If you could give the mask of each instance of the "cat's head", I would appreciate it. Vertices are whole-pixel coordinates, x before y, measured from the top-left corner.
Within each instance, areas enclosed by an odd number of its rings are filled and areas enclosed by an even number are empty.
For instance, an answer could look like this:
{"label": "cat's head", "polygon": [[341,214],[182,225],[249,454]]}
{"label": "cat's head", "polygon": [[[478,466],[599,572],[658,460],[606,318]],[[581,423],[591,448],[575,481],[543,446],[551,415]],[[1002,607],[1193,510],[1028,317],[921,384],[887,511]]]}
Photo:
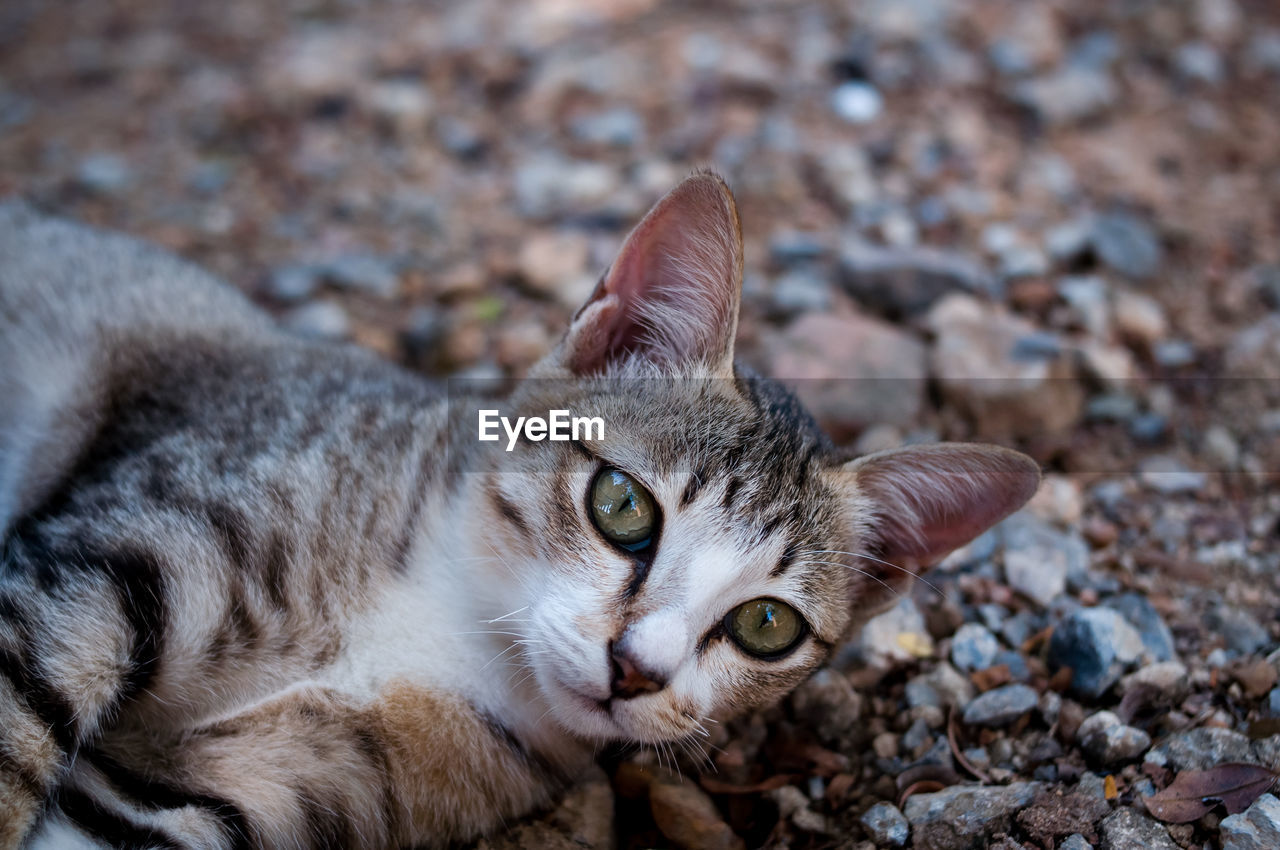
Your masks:
{"label": "cat's head", "polygon": [[775,701],[826,660],[852,627],[893,600],[918,573],[1022,505],[1038,485],[1038,466],[1022,454],[996,447],[962,444],[921,445],[850,460],[842,458],[789,392],[734,365],[733,352],[742,270],[741,236],[735,202],[721,178],[701,172],[684,181],[639,223],[558,347],[517,391],[509,406],[520,415],[559,409],[604,420],[604,439],[524,443],[484,479],[479,520],[494,555],[518,581],[526,608],[509,626],[523,636],[520,651],[555,721],[574,734],[597,740],[669,741],[695,736],[707,721]]}

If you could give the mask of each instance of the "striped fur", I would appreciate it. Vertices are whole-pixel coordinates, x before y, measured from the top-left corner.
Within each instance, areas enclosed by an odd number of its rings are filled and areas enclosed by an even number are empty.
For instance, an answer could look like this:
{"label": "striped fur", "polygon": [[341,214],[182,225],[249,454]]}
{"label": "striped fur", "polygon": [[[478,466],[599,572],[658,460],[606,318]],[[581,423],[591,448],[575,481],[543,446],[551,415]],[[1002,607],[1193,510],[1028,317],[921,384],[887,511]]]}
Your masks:
{"label": "striped fur", "polygon": [[[963,535],[1013,509],[1015,496],[992,502],[994,471],[1017,477],[1016,497],[1034,484],[1035,468],[975,451],[966,486],[932,491],[928,464],[844,463],[788,393],[731,365],[742,256],[735,208],[718,177],[693,176],[643,222],[558,349],[501,406],[512,412],[568,408],[605,417],[606,440],[587,443],[526,443],[510,454],[475,441],[475,399],[455,397],[354,347],[317,345],[284,335],[228,287],[147,246],[40,216],[19,204],[0,206],[0,395],[0,506],[0,847],[287,848],[442,846],[476,836],[550,802],[603,741],[691,742],[707,722],[777,699],[823,661],[891,574],[849,569],[859,548],[892,555],[896,539],[927,540],[933,520],[957,513],[954,494],[989,508]],[[663,513],[659,541],[643,558],[609,546],[587,517],[587,487],[603,464],[625,469],[649,489]],[[728,640],[721,622],[734,605],[766,595],[794,605],[809,626],[804,640],[782,659],[753,659]],[[611,697],[609,647],[624,634],[646,664],[664,667],[666,686],[636,698]]]}

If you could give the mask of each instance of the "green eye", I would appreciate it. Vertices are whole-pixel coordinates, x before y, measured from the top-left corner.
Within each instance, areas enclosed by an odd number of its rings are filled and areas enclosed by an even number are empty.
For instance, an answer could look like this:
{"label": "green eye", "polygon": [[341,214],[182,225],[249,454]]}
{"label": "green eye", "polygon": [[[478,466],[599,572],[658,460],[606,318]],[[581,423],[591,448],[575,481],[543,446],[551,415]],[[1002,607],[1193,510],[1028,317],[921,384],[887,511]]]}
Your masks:
{"label": "green eye", "polygon": [[775,656],[793,647],[803,635],[805,627],[803,619],[793,607],[776,600],[763,598],[747,602],[730,611],[724,624],[736,642],[749,654],[764,657]]}
{"label": "green eye", "polygon": [[656,510],[654,502],[648,491],[629,475],[613,468],[605,468],[597,476],[592,484],[590,506],[593,520],[600,532],[610,541],[631,551],[637,551],[647,546],[654,532],[656,520]]}

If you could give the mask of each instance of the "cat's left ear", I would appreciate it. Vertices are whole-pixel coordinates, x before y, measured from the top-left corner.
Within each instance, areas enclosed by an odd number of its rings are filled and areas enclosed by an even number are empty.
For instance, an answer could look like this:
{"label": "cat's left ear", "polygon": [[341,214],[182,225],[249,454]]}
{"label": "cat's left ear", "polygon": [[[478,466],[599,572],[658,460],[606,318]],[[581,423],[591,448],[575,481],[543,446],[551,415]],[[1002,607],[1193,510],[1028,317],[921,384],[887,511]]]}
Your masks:
{"label": "cat's left ear", "polygon": [[852,460],[835,470],[832,479],[845,494],[849,520],[862,551],[878,560],[858,560],[857,567],[871,576],[855,584],[853,607],[869,614],[892,603],[895,594],[906,589],[913,578],[1021,507],[1035,493],[1040,479],[1039,466],[1028,456],[999,446],[959,443],[939,443],[884,451]]}
{"label": "cat's left ear", "polygon": [[662,199],[629,234],[617,257],[585,305],[578,312],[556,357],[575,376],[605,375],[634,357],[646,361],[669,373],[731,377],[742,273],[742,240],[736,204],[724,180],[711,172],[699,172],[688,178]]}

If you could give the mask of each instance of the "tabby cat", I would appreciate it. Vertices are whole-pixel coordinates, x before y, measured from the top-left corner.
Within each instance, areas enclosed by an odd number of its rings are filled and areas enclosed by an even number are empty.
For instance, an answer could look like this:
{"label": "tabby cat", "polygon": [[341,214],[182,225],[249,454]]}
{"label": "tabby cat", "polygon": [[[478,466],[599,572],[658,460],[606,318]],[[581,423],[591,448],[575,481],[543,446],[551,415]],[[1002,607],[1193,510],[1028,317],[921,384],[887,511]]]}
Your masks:
{"label": "tabby cat", "polygon": [[[941,443],[843,459],[786,391],[733,363],[743,252],[736,206],[724,182],[697,172],[664,198],[635,229],[556,349],[506,399],[468,401],[355,347],[306,341],[283,332],[232,289],[155,248],[40,215],[18,202],[0,210],[0,848],[438,847],[481,834],[552,801],[605,741],[676,742],[705,734],[705,723],[775,701],[825,661],[841,640],[921,571],[1023,504],[1037,486],[1038,468],[1026,456],[995,447]],[[602,418],[602,439],[522,440],[514,451],[476,438],[478,405],[511,415],[561,409]]]}

